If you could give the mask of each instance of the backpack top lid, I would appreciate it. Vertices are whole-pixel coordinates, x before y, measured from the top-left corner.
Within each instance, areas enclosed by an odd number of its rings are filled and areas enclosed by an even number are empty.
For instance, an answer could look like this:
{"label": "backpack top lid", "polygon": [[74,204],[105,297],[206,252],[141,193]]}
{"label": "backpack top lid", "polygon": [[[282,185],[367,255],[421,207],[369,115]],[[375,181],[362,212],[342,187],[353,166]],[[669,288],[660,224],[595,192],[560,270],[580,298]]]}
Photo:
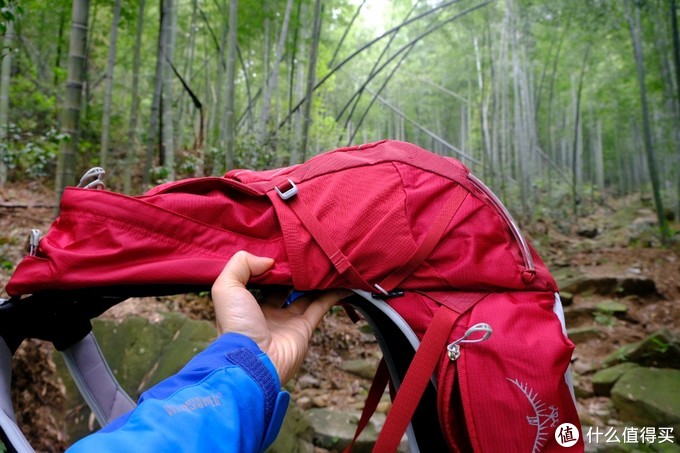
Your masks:
{"label": "backpack top lid", "polygon": [[[149,287],[163,285],[210,286],[233,253],[242,249],[258,255],[272,257],[277,262],[271,270],[256,278],[254,283],[288,285],[303,291],[339,287],[388,292],[397,287],[407,290],[433,291],[556,290],[556,285],[542,261],[518,233],[504,208],[459,161],[431,153],[411,144],[393,140],[343,148],[314,157],[304,164],[268,171],[232,170],[223,177],[196,178],[163,184],[141,196],[131,197],[109,191],[67,188],[61,201],[60,214],[33,254],[25,257],[16,269],[5,290],[12,296],[89,288],[137,288],[146,295]],[[434,244],[430,232],[435,223],[444,224]],[[406,274],[390,279],[394,273]]]}

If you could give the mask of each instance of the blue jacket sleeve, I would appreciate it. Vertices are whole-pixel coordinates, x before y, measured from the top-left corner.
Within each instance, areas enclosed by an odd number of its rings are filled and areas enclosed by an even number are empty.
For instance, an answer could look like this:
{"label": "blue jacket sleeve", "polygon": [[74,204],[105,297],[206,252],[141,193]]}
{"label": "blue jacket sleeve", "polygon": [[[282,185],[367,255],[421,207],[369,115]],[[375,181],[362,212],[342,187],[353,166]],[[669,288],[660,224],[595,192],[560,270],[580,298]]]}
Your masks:
{"label": "blue jacket sleeve", "polygon": [[289,401],[289,394],[281,391],[277,372],[269,359],[252,340],[240,334],[225,334],[196,356],[179,372],[156,385],[141,395],[136,409],[118,418],[104,428],[74,444],[67,452],[94,452],[147,451],[151,452],[180,451],[256,452],[265,450],[274,440],[281,426]]}

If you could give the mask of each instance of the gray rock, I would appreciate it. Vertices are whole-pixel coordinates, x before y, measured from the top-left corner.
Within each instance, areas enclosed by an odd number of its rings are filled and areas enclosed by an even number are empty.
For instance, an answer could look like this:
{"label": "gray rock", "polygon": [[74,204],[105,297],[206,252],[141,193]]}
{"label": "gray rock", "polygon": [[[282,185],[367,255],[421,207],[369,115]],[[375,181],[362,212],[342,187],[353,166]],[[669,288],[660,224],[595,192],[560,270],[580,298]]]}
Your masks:
{"label": "gray rock", "polygon": [[592,373],[597,367],[594,361],[580,358],[577,358],[571,365],[573,370],[576,374],[583,375],[587,375]]}
{"label": "gray rock", "polygon": [[572,326],[590,325],[594,322],[599,325],[608,326],[613,326],[616,322],[616,318],[631,320],[627,317],[628,307],[624,304],[615,300],[606,300],[595,304],[585,301],[581,301],[574,305],[568,306],[564,309],[566,324]]}
{"label": "gray rock", "polygon": [[[334,451],[343,451],[349,444],[354,436],[360,415],[358,411],[343,411],[324,409],[312,409],[306,412],[314,431],[314,444],[318,447]],[[378,437],[378,433],[385,421],[385,414],[375,413],[358,439],[352,451],[361,453],[371,451]],[[408,451],[405,436],[400,445],[399,451]]]}
{"label": "gray rock", "polygon": [[598,371],[592,378],[592,385],[595,395],[600,396],[610,396],[610,392],[613,386],[626,371],[638,367],[639,365],[627,362],[628,363],[623,363]]}
{"label": "gray rock", "polygon": [[645,366],[649,366],[661,368],[680,368],[680,342],[676,336],[671,333],[668,329],[663,329],[654,333],[642,341],[623,346],[606,358],[604,362],[604,366],[611,366],[617,363],[626,362],[633,362]]}
{"label": "gray rock", "polygon": [[316,396],[312,397],[311,401],[313,406],[317,408],[325,408],[328,404],[328,399],[326,395],[319,395],[321,396]]}
{"label": "gray rock", "polygon": [[355,360],[347,360],[342,362],[339,367],[343,370],[361,377],[368,379],[372,379],[376,372],[377,368],[377,364],[375,360],[365,359],[357,359]]}
{"label": "gray rock", "polygon": [[592,387],[587,379],[580,375],[576,373],[572,373],[572,380],[574,392],[577,398],[589,398],[595,395],[594,394]]}
{"label": "gray rock", "polygon": [[312,387],[313,388],[319,388],[320,384],[319,380],[313,376],[309,374],[304,374],[297,379],[297,384],[300,389],[304,389]]}
{"label": "gray rock", "polygon": [[640,245],[644,247],[657,247],[661,245],[658,235],[658,220],[655,214],[651,214],[636,218],[629,226],[628,231],[628,239],[630,244],[636,245]]}
{"label": "gray rock", "polygon": [[596,294],[615,297],[624,297],[630,295],[636,295],[640,296],[653,295],[657,293],[655,282],[653,280],[640,275],[606,276],[594,276],[578,275],[566,281],[560,286],[561,290],[571,293],[575,295],[582,294]]}
{"label": "gray rock", "polygon": [[577,230],[577,235],[587,238],[591,239],[596,237],[599,233],[599,229],[596,227],[590,226],[592,227],[588,227],[582,228]]}
{"label": "gray rock", "polygon": [[605,313],[610,313],[614,315],[621,314],[625,314],[628,310],[627,306],[619,302],[612,300],[607,300],[597,304],[595,307],[598,311]]}
{"label": "gray rock", "polygon": [[292,402],[289,406],[281,428],[276,439],[267,451],[271,453],[313,453],[314,449],[312,443],[314,431],[307,416]]}
{"label": "gray rock", "polygon": [[584,343],[590,340],[598,338],[606,338],[607,334],[604,331],[602,327],[598,326],[589,326],[587,327],[583,327],[571,328],[567,330],[567,334],[569,338],[576,344]]}
{"label": "gray rock", "polygon": [[595,309],[589,306],[581,306],[577,305],[572,305],[564,308],[564,310],[566,325],[570,326],[588,324],[592,323],[594,319]]}
{"label": "gray rock", "polygon": [[297,406],[301,409],[304,410],[310,409],[312,406],[312,401],[310,397],[308,396],[303,396],[299,398],[296,401]]}
{"label": "gray rock", "polygon": [[572,267],[565,267],[561,268],[553,269],[552,273],[558,285],[560,292],[561,298],[563,292],[570,292],[566,288],[569,284],[581,274],[578,270]]}
{"label": "gray rock", "polygon": [[633,423],[637,426],[673,427],[676,434],[680,425],[680,370],[637,367],[625,372],[618,380],[611,390],[612,400],[620,420]]}
{"label": "gray rock", "polygon": [[[178,371],[194,356],[206,347],[216,336],[216,331],[212,322],[191,320],[177,313],[165,313],[161,322],[154,324],[143,318],[137,317],[130,317],[121,322],[104,319],[93,319],[93,330],[104,355],[121,386],[135,399],[145,390]],[[54,358],[57,366],[57,372],[64,382],[66,393],[66,412],[65,421],[70,439],[75,441],[99,428],[96,423],[89,423],[90,411],[73,382],[60,354],[55,354]]]}

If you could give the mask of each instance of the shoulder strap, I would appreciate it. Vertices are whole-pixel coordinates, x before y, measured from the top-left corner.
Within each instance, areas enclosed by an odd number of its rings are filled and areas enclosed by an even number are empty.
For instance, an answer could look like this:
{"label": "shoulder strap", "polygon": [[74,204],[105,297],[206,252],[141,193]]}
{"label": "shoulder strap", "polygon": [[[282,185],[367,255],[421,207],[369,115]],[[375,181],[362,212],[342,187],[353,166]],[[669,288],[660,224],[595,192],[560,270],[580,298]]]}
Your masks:
{"label": "shoulder strap", "polygon": [[367,396],[353,439],[345,449],[343,453],[350,453],[360,435],[366,427],[372,416],[375,412],[388,383],[389,378],[389,374],[386,362],[383,357],[380,361]]}
{"label": "shoulder strap", "polygon": [[397,450],[401,439],[407,428],[429,381],[434,372],[437,364],[442,358],[451,331],[459,314],[445,306],[441,306],[435,314],[426,332],[402,383],[374,448],[374,452],[393,452]]}
{"label": "shoulder strap", "polygon": [[[4,436],[11,445],[7,446],[9,451],[15,451],[19,453],[28,453],[34,451],[17,425],[11,399],[11,392],[10,388],[12,364],[12,353],[4,339],[0,335],[0,428]],[[0,440],[0,447],[2,444],[2,440]]]}
{"label": "shoulder strap", "polygon": [[95,415],[102,428],[119,416],[133,409],[136,405],[118,383],[103,355],[92,332],[72,346],[62,351],[65,362],[81,394]]}

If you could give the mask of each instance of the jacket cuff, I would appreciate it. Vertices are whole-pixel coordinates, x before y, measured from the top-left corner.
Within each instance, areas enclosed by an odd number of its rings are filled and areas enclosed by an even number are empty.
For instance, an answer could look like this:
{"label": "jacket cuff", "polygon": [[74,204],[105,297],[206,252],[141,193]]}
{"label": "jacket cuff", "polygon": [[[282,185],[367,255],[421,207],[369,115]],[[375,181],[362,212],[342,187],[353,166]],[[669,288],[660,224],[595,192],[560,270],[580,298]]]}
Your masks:
{"label": "jacket cuff", "polygon": [[278,435],[286,413],[290,399],[288,392],[282,391],[278,373],[270,359],[265,353],[261,351],[254,341],[247,337],[240,334],[228,333],[219,338],[219,342],[224,341],[228,342],[233,349],[236,342],[240,346],[225,353],[227,360],[242,369],[258,386],[262,392],[264,400],[264,437],[259,451],[263,451],[271,445]]}

